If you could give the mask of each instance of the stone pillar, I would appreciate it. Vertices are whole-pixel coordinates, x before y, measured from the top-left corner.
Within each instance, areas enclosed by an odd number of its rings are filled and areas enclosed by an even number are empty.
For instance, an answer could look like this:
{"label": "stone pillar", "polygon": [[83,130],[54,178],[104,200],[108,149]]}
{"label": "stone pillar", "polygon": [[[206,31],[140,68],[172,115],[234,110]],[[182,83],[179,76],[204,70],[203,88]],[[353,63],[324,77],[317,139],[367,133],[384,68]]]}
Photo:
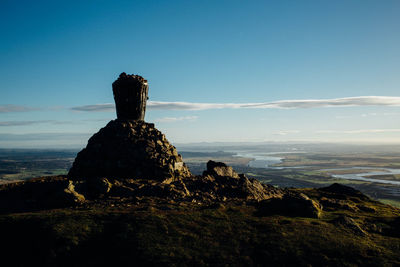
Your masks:
{"label": "stone pillar", "polygon": [[117,118],[122,119],[137,120],[144,121],[146,106],[146,102],[148,98],[148,85],[147,81],[142,77],[138,75],[128,75],[125,73],[121,73],[118,79],[112,84],[113,90],[114,98],[116,105]]}

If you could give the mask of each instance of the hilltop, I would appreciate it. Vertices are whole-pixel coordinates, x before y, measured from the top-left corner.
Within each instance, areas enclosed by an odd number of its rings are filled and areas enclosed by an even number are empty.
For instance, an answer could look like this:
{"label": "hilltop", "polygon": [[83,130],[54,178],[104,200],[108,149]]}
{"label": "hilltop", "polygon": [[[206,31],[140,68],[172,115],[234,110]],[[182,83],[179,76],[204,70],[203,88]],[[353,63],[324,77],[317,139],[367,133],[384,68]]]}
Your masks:
{"label": "hilltop", "polygon": [[86,147],[78,153],[67,175],[41,177],[19,182],[0,185],[0,233],[3,244],[2,260],[12,266],[108,266],[136,265],[141,266],[186,266],[190,265],[201,266],[217,265],[250,266],[258,265],[269,266],[347,266],[362,265],[381,266],[400,265],[400,210],[373,200],[354,189],[337,183],[317,189],[278,188],[238,173],[231,167],[222,162],[208,161],[206,168],[201,175],[193,175],[176,149],[154,125],[144,121],[148,91],[148,81],[141,76],[122,73],[113,84],[113,91],[116,104],[117,119],[111,121],[90,138]]}
{"label": "hilltop", "polygon": [[10,261],[12,266],[38,265],[43,266],[59,266],[158,265],[212,265],[321,266],[348,266],[352,265],[391,266],[400,264],[400,209],[372,200],[355,189],[338,184],[318,189],[278,189],[263,185],[239,175],[231,167],[218,163],[210,162],[203,176],[193,177],[167,184],[155,180],[139,181],[124,181],[103,179],[101,183],[79,186],[65,176],[38,178],[27,181],[0,186],[0,230],[3,243],[8,245],[2,251],[3,261]]}

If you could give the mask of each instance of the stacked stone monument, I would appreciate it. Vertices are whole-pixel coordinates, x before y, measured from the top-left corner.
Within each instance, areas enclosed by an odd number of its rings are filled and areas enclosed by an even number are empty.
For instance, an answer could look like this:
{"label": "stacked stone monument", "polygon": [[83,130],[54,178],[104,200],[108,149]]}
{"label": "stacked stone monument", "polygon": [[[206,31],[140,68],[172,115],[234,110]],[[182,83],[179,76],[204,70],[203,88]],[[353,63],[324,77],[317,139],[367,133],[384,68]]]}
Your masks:
{"label": "stacked stone monument", "polygon": [[117,119],[111,121],[103,128],[89,139],[87,146],[83,150],[79,152],[68,175],[72,180],[81,180],[106,177],[110,179],[145,179],[171,182],[182,178],[192,176],[175,147],[171,145],[162,133],[154,127],[154,124],[144,122],[146,106],[146,102],[148,98],[148,85],[147,80],[138,75],[129,75],[122,73],[112,86],[116,105]]}
{"label": "stacked stone monument", "polygon": [[147,81],[141,76],[122,73],[113,84],[113,91],[116,104],[117,119],[111,121],[90,138],[86,147],[79,152],[67,176],[41,177],[22,182],[0,186],[0,213],[5,212],[25,211],[81,205],[88,207],[105,207],[109,205],[124,205],[131,202],[137,204],[145,198],[148,202],[170,200],[202,204],[232,200],[258,202],[260,213],[289,213],[297,216],[320,217],[322,206],[303,194],[277,188],[264,184],[257,180],[238,173],[224,163],[211,161],[207,162],[207,170],[200,176],[192,176],[181,157],[160,131],[155,128],[154,124],[144,122],[148,89]]}
{"label": "stacked stone monument", "polygon": [[111,121],[97,133],[90,138],[86,147],[79,152],[68,174],[68,178],[73,186],[68,192],[80,195],[87,199],[94,199],[112,197],[126,198],[133,197],[157,197],[199,202],[222,201],[229,199],[241,199],[257,201],[283,196],[283,191],[272,186],[262,184],[257,180],[248,178],[244,175],[236,173],[232,168],[222,163],[208,161],[207,170],[200,176],[193,176],[190,172],[177,152],[175,147],[170,144],[162,133],[154,127],[154,124],[144,122],[146,103],[148,96],[148,83],[143,77],[136,75],[129,75],[122,73],[112,86],[116,105],[117,119]]}

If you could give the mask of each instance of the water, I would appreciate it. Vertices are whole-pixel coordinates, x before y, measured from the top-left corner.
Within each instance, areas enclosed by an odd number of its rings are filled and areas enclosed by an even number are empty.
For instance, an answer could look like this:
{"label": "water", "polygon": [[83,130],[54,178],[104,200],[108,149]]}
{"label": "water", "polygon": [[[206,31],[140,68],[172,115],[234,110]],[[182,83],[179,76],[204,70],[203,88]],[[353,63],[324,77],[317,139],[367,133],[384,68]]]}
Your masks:
{"label": "water", "polygon": [[[271,165],[281,163],[284,158],[283,157],[273,156],[274,154],[283,153],[281,152],[261,153],[254,153],[246,152],[244,153],[238,153],[234,156],[238,157],[253,158],[248,164],[249,167],[258,168],[271,168]],[[282,167],[278,167],[276,168],[280,168]]]}
{"label": "water", "polygon": [[[296,150],[296,152],[275,152],[263,153],[241,152],[234,156],[240,157],[253,158],[248,164],[249,167],[257,168],[276,169],[302,168],[306,168],[309,166],[283,167],[273,167],[272,165],[280,163],[283,161],[284,157],[273,156],[277,154],[298,153],[303,153]],[[377,179],[368,176],[381,175],[400,174],[400,169],[384,168],[379,168],[379,171],[374,171],[358,173],[348,174],[330,174],[332,177],[341,179],[352,180],[358,180],[379,183],[385,184],[400,185],[400,181]],[[329,171],[338,170],[349,170],[353,169],[370,170],[375,170],[378,168],[364,167],[350,167],[346,168],[326,169],[322,169],[319,171],[325,171],[329,173]]]}
{"label": "water", "polygon": [[[400,181],[386,180],[381,179],[377,179],[367,176],[379,175],[383,175],[400,174],[400,169],[384,168],[379,168],[380,171],[373,171],[361,173],[347,174],[330,174],[332,177],[336,178],[352,180],[359,180],[380,183],[387,184],[400,185]],[[378,168],[358,167],[353,167],[349,168],[344,168],[328,169],[324,169],[321,171],[326,171],[329,173],[329,171],[340,170],[363,169],[366,170],[375,170]]]}

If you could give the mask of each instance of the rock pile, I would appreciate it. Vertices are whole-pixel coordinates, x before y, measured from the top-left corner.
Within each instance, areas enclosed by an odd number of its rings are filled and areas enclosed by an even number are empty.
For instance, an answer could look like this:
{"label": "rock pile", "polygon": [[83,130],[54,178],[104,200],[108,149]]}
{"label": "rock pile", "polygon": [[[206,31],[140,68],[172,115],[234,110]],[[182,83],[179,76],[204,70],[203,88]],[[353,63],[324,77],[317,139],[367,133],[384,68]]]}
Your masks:
{"label": "rock pile", "polygon": [[[0,200],[15,197],[23,200],[15,200],[15,209],[21,210],[38,209],[42,207],[60,207],[113,199],[133,200],[139,198],[160,198],[167,200],[205,203],[232,200],[246,201],[262,203],[260,211],[265,209],[264,213],[275,212],[282,212],[300,216],[319,217],[322,207],[316,202],[303,194],[293,194],[269,185],[262,184],[257,179],[249,179],[243,174],[236,173],[233,168],[219,162],[209,161],[207,167],[202,176],[193,176],[188,169],[176,149],[153,124],[144,122],[148,87],[147,80],[140,76],[122,73],[113,84],[113,90],[117,112],[117,119],[111,121],[90,138],[86,147],[79,152],[69,172],[67,177],[46,178],[34,180],[26,183],[18,183],[10,187],[6,186],[0,187]],[[0,213],[10,210],[7,205],[0,205]],[[332,186],[331,191],[343,191],[343,188]]]}
{"label": "rock pile", "polygon": [[315,200],[310,199],[307,195],[293,191],[288,190],[280,197],[266,200],[259,203],[258,215],[265,216],[276,214],[295,217],[304,217],[319,218],[322,213],[322,205]]}
{"label": "rock pile", "polygon": [[[219,162],[209,161],[202,176],[191,176],[186,167],[178,171],[179,177],[171,180],[155,179],[151,175],[158,172],[165,175],[162,165],[151,165],[146,176],[142,178],[118,178],[103,174],[108,171],[113,171],[111,165],[107,165],[101,156],[101,150],[93,150],[91,145],[88,145],[89,150],[83,150],[78,157],[93,157],[94,165],[74,165],[72,172],[77,168],[78,173],[84,173],[85,169],[90,170],[95,166],[99,166],[99,160],[105,165],[103,169],[98,170],[98,176],[86,176],[86,179],[77,179],[73,180],[69,177],[40,178],[13,184],[0,186],[0,210],[0,214],[13,211],[23,211],[74,206],[89,207],[93,205],[107,207],[110,201],[115,205],[123,205],[149,201],[156,202],[169,201],[173,202],[212,205],[228,201],[247,203],[256,206],[258,216],[280,215],[319,218],[322,213],[322,207],[317,200],[310,199],[307,195],[288,189],[281,189],[261,183],[255,179],[249,179],[243,174],[239,174],[231,167]],[[172,160],[177,160],[174,152],[166,152]],[[112,164],[117,164],[118,160],[111,160]],[[142,122],[134,125],[148,125]],[[94,144],[102,144],[98,139]],[[137,157],[147,157],[146,153]],[[158,146],[167,148],[167,144]],[[141,149],[134,148],[134,151],[141,151]],[[91,162],[86,160],[76,162]],[[150,160],[147,164],[154,164]],[[88,175],[94,175],[90,171]],[[100,137],[94,135],[95,139]],[[332,197],[338,196],[335,193]]]}
{"label": "rock pile", "polygon": [[110,179],[149,179],[168,183],[191,175],[189,171],[175,147],[171,145],[162,133],[154,127],[154,124],[136,120],[124,120],[118,119],[109,122],[106,127],[103,128],[89,139],[87,147],[79,152],[68,175],[70,179],[77,180],[106,177]]}
{"label": "rock pile", "polygon": [[189,180],[185,179],[185,183],[188,189],[195,198],[197,197],[200,201],[208,199],[212,200],[239,199],[259,201],[275,197],[279,197],[283,195],[283,191],[270,185],[263,184],[255,179],[249,179],[243,174],[239,174],[234,171],[232,167],[220,162],[215,162],[210,160],[207,164],[207,169],[202,176],[194,177]]}
{"label": "rock pile", "polygon": [[175,147],[171,145],[162,133],[154,127],[154,124],[144,122],[148,89],[148,81],[138,75],[129,75],[122,72],[118,79],[112,84],[117,114],[117,119],[109,122],[105,127],[91,137],[86,148],[79,152],[68,175],[71,180],[77,180],[100,179],[105,177],[110,180],[115,179],[135,179],[154,180],[169,183],[191,175]]}
{"label": "rock pile", "polygon": [[99,198],[118,197],[126,198],[133,197],[154,197],[185,201],[206,203],[216,201],[222,201],[235,199],[239,200],[260,201],[276,197],[282,197],[284,191],[269,185],[261,184],[257,179],[248,179],[245,175],[236,173],[231,167],[219,162],[209,161],[204,175],[195,177],[194,176],[177,179],[167,183],[163,181],[155,179],[117,179],[103,178],[87,179],[83,184],[77,185],[77,190],[89,199]]}

